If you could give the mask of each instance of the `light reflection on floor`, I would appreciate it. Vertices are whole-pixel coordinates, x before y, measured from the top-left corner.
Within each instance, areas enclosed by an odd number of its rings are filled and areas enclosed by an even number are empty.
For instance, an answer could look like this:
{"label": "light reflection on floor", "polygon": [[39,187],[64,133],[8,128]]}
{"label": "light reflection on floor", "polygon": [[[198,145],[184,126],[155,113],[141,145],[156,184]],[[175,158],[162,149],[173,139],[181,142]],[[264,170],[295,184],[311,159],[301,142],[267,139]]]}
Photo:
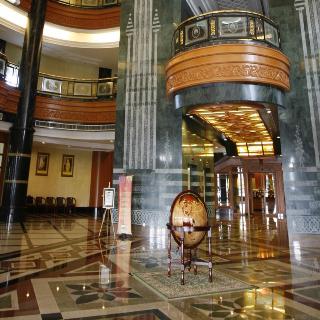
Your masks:
{"label": "light reflection on floor", "polygon": [[[223,276],[235,280],[226,292],[214,293],[203,296],[192,296],[192,288],[176,286],[178,299],[166,299],[161,293],[167,282],[166,272],[167,264],[167,231],[165,226],[133,226],[133,237],[131,241],[115,241],[103,234],[100,240],[97,236],[102,220],[95,220],[84,215],[53,215],[30,216],[24,224],[12,224],[8,233],[5,225],[0,225],[0,318],[13,319],[124,319],[132,320],[155,319],[290,319],[312,320],[320,319],[320,259],[319,236],[310,236],[302,238],[297,235],[289,243],[285,217],[258,215],[245,216],[220,213],[217,219],[209,219],[214,231],[212,240],[214,269]],[[135,274],[160,274],[163,280],[158,288],[152,289],[149,284],[138,279]],[[109,287],[99,286],[99,272],[101,264],[106,265],[111,271]],[[200,256],[205,258],[207,254],[205,241],[200,246]],[[174,262],[179,267],[179,254],[174,251]],[[242,284],[248,287],[240,290],[235,288]],[[186,298],[179,298],[179,294],[187,294]]]}

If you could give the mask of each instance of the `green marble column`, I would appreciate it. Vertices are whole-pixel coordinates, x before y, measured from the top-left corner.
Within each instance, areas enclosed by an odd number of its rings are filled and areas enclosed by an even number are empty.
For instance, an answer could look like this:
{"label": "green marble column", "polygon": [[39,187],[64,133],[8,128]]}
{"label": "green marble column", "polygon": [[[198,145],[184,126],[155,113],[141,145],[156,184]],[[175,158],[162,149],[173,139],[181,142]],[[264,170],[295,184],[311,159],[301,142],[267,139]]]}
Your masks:
{"label": "green marble column", "polygon": [[320,234],[320,124],[320,82],[319,77],[320,69],[319,65],[320,57],[320,39],[319,35],[320,25],[320,9],[318,1],[310,0],[301,1],[285,0],[270,0],[270,16],[279,24],[283,51],[289,57],[291,65],[291,90],[287,97],[284,109],[280,109],[280,125],[281,145],[283,153],[283,167],[289,235],[293,239],[299,234]]}
{"label": "green marble column", "polygon": [[154,0],[124,0],[121,6],[121,36],[119,58],[119,76],[118,87],[114,171],[114,185],[117,186],[120,175],[125,174],[133,175],[133,223],[141,224],[145,223],[164,224],[168,218],[170,205],[176,194],[182,190],[183,168],[182,170],[181,148],[182,140],[181,136],[182,126],[181,112],[176,110],[166,97],[165,84],[165,67],[171,56],[171,41],[176,25],[180,23],[181,5],[180,1]]}

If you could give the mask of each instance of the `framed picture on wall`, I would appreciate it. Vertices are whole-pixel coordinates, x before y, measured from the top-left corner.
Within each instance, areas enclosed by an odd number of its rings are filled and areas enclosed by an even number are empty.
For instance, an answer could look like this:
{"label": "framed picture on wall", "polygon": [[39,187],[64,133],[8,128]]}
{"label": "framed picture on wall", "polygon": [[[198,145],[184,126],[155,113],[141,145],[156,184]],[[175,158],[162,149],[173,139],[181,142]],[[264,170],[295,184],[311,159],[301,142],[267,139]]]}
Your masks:
{"label": "framed picture on wall", "polygon": [[117,0],[103,0],[103,4],[106,5],[112,5],[117,4]]}
{"label": "framed picture on wall", "polygon": [[96,7],[98,4],[98,0],[82,0],[82,6],[86,6],[90,7],[92,6]]}
{"label": "framed picture on wall", "polygon": [[63,155],[62,161],[61,174],[62,177],[73,177],[74,165],[74,156],[72,155]]}
{"label": "framed picture on wall", "polygon": [[80,82],[76,82],[74,85],[74,96],[91,96],[92,94],[92,88],[91,83]]}
{"label": "framed picture on wall", "polygon": [[108,96],[112,95],[113,91],[113,82],[100,82],[102,83],[98,83],[98,88],[97,95],[100,96]]}
{"label": "framed picture on wall", "polygon": [[40,153],[40,151],[37,155],[36,171],[36,175],[48,176],[49,160],[49,154],[47,153]]}
{"label": "framed picture on wall", "polygon": [[57,94],[61,94],[62,88],[62,81],[54,79],[47,78],[43,78],[42,85],[42,91],[47,92],[55,93]]}

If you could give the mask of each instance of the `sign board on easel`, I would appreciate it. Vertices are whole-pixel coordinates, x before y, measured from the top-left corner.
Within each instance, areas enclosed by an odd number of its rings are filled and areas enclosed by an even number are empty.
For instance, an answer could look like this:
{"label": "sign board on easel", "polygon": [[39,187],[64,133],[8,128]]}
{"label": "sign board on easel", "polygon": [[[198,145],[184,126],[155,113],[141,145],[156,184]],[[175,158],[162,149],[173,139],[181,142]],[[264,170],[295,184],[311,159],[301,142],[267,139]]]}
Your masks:
{"label": "sign board on easel", "polygon": [[113,209],[114,207],[115,192],[115,188],[104,188],[103,191],[103,208],[108,209]]}
{"label": "sign board on easel", "polygon": [[132,186],[133,176],[120,176],[119,183],[119,220],[117,234],[125,234],[130,235],[132,234],[131,227],[131,212],[132,190]]}
{"label": "sign board on easel", "polygon": [[99,238],[103,227],[105,220],[107,214],[107,236],[109,236],[109,218],[110,220],[113,231],[113,237],[115,240],[115,233],[113,223],[114,225],[111,209],[115,208],[114,207],[115,189],[116,188],[110,188],[110,184],[109,182],[109,187],[103,189],[103,207],[105,210],[103,216],[102,222],[99,233]]}

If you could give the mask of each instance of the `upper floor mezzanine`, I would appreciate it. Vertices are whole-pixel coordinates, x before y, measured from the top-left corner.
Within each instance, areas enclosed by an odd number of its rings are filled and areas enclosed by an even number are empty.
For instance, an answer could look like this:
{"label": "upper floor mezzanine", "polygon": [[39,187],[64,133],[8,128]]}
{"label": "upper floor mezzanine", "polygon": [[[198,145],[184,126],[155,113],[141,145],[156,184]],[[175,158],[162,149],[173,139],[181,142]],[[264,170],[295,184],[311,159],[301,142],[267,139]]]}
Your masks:
{"label": "upper floor mezzanine", "polygon": [[[102,29],[115,28],[120,26],[120,8],[121,0],[49,0],[47,8],[46,21],[55,24],[67,27],[92,30],[95,29]],[[19,8],[25,11],[30,11],[31,0],[20,0]]]}
{"label": "upper floor mezzanine", "polygon": [[[36,100],[35,119],[40,120],[79,124],[114,124],[116,104],[115,98],[117,93],[117,78],[83,79],[70,78],[40,73],[38,83],[38,95]],[[0,110],[9,121],[16,112],[20,93],[18,86],[19,78],[19,67],[7,61],[6,56],[0,53]]]}

